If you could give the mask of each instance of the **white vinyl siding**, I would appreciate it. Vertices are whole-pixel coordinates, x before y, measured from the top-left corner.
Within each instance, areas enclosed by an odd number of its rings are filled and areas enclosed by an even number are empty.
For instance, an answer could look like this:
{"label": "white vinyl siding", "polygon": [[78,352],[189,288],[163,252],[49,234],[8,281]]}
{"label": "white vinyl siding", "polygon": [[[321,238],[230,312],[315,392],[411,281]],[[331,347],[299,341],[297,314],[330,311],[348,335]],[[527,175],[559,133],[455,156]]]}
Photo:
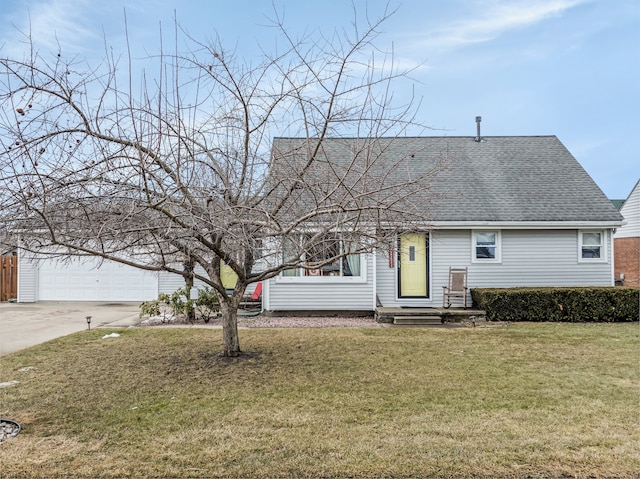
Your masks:
{"label": "white vinyl siding", "polygon": [[[171,294],[177,290],[185,287],[185,280],[181,275],[164,271],[160,271],[158,277],[158,286],[159,294]],[[207,277],[205,270],[201,266],[196,266],[195,270],[196,274]],[[194,287],[198,289],[204,288],[206,284],[200,280],[196,279],[194,281]],[[180,265],[176,265],[176,269],[180,267]]]}
{"label": "white vinyl siding", "polygon": [[158,288],[159,294],[170,294],[181,288],[185,288],[185,283],[184,278],[180,275],[163,271],[158,273]]}
{"label": "white vinyl siding", "polygon": [[615,238],[619,238],[640,237],[640,181],[637,182],[634,188],[622,207],[620,211],[624,218],[625,224],[616,230]]}
{"label": "white vinyl siding", "polygon": [[[448,272],[449,267],[468,267],[468,287],[473,288],[489,287],[550,286],[612,286],[611,262],[590,263],[578,261],[578,230],[501,230],[501,263],[476,263],[471,261],[472,245],[472,236],[469,230],[437,230],[432,232],[430,246],[431,253],[430,270],[432,301],[424,300],[418,303],[396,299],[396,267],[390,268],[387,255],[380,253],[377,259],[377,294],[383,306],[440,306],[442,302],[442,286],[447,284]],[[610,230],[604,230],[606,257],[611,258]]]}
{"label": "white vinyl siding", "polygon": [[[583,263],[578,261],[578,236],[576,230],[502,230],[502,264],[484,268],[474,265],[469,269],[469,287],[558,286],[611,286],[611,263]],[[610,249],[610,242],[605,238],[605,248]],[[610,251],[605,251],[605,257],[610,258]]]}
{"label": "white vinyl siding", "polygon": [[18,296],[17,301],[21,303],[35,302],[37,294],[37,260],[31,258],[28,253],[21,250],[18,251]]}
{"label": "white vinyl siding", "polygon": [[[361,311],[371,311],[375,309],[373,289],[373,264],[372,255],[361,255],[363,271],[366,275],[362,278],[352,277],[319,278],[305,277],[296,278],[278,277],[268,280],[268,304],[265,304],[265,309],[272,311],[291,311],[295,310],[328,311],[344,310]],[[352,279],[357,281],[344,282]],[[316,280],[314,281],[300,281],[302,280]]]}

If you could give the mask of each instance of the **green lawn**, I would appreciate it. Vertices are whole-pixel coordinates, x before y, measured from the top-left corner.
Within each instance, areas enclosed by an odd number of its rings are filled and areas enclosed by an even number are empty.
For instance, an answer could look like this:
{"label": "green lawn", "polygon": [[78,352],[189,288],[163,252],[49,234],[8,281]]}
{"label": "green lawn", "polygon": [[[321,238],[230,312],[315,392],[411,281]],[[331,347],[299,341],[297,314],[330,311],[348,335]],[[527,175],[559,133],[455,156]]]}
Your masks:
{"label": "green lawn", "polygon": [[21,422],[24,431],[0,445],[1,477],[433,477],[640,477],[640,327],[636,324],[519,324],[484,328],[436,329],[353,328],[241,330],[241,344],[249,356],[231,361],[216,357],[222,343],[220,330],[146,328],[121,330],[119,338],[101,339],[106,330],[82,332],[0,359],[0,382],[16,380],[18,384],[0,390],[0,416]]}

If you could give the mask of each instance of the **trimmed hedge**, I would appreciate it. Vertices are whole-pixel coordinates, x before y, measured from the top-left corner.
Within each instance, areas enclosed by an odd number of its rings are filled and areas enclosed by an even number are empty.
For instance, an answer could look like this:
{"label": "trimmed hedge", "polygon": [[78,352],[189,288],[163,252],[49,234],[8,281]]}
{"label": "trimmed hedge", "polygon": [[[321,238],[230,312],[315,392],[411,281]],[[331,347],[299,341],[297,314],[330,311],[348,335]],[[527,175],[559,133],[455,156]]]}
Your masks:
{"label": "trimmed hedge", "polygon": [[619,322],[638,321],[640,314],[640,289],[628,287],[575,287],[549,288],[494,288],[488,289],[476,288],[471,290],[474,307],[485,310],[489,321],[527,321],[540,322],[544,321],[561,322]]}

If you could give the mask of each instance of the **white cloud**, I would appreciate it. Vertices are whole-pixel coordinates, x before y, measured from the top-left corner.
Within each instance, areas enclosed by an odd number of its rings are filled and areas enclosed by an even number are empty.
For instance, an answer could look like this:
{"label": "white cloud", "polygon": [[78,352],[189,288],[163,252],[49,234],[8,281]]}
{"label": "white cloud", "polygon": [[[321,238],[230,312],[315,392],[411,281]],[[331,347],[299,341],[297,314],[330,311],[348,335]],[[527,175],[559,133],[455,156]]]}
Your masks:
{"label": "white cloud", "polygon": [[[124,9],[139,14],[141,8],[138,3],[126,1],[104,2],[92,0],[24,0],[11,2],[13,9],[7,8],[2,13],[0,32],[0,44],[5,55],[18,58],[29,49],[29,35],[35,48],[43,53],[54,52],[61,48],[66,57],[78,54],[83,57],[103,51],[104,29],[109,42],[114,33],[113,29],[117,26],[116,36],[121,36],[124,31]],[[149,0],[147,5],[157,5]]]}
{"label": "white cloud", "polygon": [[25,51],[28,47],[28,36],[30,36],[36,49],[45,52],[54,52],[59,48],[71,55],[86,52],[102,40],[102,30],[95,27],[101,23],[95,20],[102,18],[105,14],[105,3],[88,0],[46,0],[42,1],[21,2],[16,3],[17,9],[12,12],[5,12],[4,26],[0,29],[0,33],[3,49],[7,54],[15,56]]}
{"label": "white cloud", "polygon": [[473,18],[457,21],[438,30],[421,41],[421,48],[428,47],[432,51],[445,51],[471,44],[486,42],[494,39],[508,31],[535,24],[548,18],[560,15],[567,10],[592,0],[535,0],[523,2],[499,1],[494,3],[482,2],[484,9],[480,11],[474,9]]}

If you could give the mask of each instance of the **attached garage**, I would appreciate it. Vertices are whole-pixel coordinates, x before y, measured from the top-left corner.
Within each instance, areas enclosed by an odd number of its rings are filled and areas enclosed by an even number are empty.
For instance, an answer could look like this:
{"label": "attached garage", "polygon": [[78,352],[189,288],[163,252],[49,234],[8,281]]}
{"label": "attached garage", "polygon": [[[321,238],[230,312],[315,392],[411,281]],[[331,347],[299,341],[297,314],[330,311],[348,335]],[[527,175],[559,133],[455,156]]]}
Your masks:
{"label": "attached garage", "polygon": [[36,272],[37,278],[36,296],[35,300],[44,301],[142,301],[156,299],[158,295],[158,274],[109,261],[102,261],[94,259],[63,262],[50,259],[41,259],[37,261]]}

